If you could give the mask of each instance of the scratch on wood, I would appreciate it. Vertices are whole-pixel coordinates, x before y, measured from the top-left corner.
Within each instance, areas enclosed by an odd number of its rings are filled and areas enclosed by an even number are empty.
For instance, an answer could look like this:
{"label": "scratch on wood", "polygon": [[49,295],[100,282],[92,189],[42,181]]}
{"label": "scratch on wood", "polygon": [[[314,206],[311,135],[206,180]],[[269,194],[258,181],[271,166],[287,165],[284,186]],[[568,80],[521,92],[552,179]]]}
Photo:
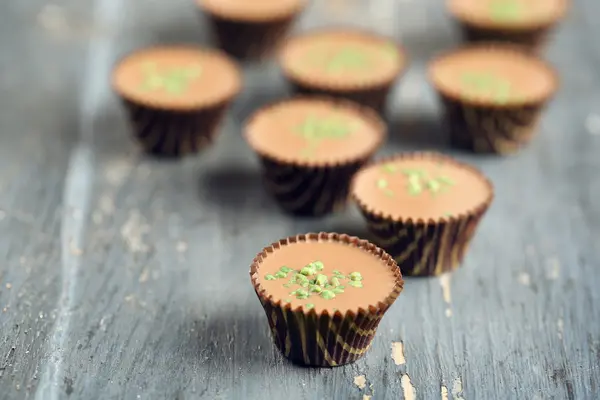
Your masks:
{"label": "scratch on wood", "polygon": [[563,338],[564,328],[564,321],[562,318],[558,318],[557,323],[557,332],[559,339],[561,339]]}
{"label": "scratch on wood", "polygon": [[394,361],[395,365],[402,365],[406,363],[404,352],[404,346],[402,341],[398,342],[392,342],[391,347],[391,356]]}
{"label": "scratch on wood", "polygon": [[354,376],[354,385],[356,385],[359,389],[363,390],[366,386],[367,381],[365,375]]}
{"label": "scratch on wood", "polygon": [[452,387],[452,395],[454,400],[466,400],[462,396],[463,387],[461,378],[459,377],[458,377],[454,379]]}
{"label": "scratch on wood", "polygon": [[401,384],[405,400],[415,400],[416,398],[416,390],[414,387],[408,374],[403,374],[401,378]]}
{"label": "scratch on wood", "polygon": [[560,274],[560,261],[556,258],[551,258],[547,260],[546,277],[549,280],[555,280],[559,278]]}
{"label": "scratch on wood", "polygon": [[445,273],[439,277],[439,281],[442,289],[443,298],[447,306],[445,314],[448,318],[452,316],[451,303],[451,273]]}
{"label": "scratch on wood", "polygon": [[446,386],[442,385],[441,388],[441,400],[448,400],[448,388]]}

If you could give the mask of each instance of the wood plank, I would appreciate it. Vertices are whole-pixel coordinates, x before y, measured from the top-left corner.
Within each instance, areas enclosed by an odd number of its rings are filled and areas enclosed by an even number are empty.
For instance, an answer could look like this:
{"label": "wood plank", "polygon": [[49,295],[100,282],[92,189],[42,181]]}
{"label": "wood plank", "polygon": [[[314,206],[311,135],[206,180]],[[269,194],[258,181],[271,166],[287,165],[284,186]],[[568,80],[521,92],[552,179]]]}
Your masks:
{"label": "wood plank", "polygon": [[[459,41],[438,0],[362,2],[348,1],[355,11],[345,12],[319,1],[303,18],[299,30],[343,21],[372,27],[401,39],[411,52],[412,66],[393,95],[390,140],[382,154],[408,149],[439,148],[481,167],[496,183],[497,199],[476,236],[464,267],[446,279],[409,279],[401,297],[383,321],[368,356],[354,365],[332,369],[304,369],[288,364],[273,347],[264,314],[246,275],[251,258],[266,244],[288,235],[310,231],[333,230],[368,236],[356,209],[321,220],[297,220],[282,215],[262,189],[256,159],[240,138],[240,123],[258,106],[287,94],[273,64],[246,67],[247,88],[230,112],[216,146],[201,156],[178,163],[153,161],[139,155],[130,140],[124,114],[108,87],[109,66],[121,55],[143,45],[184,41],[209,42],[189,0],[162,2],[102,0],[71,2],[49,12],[40,1],[0,7],[0,14],[13,16],[2,29],[15,34],[15,41],[0,35],[0,44],[12,51],[0,53],[2,80],[0,187],[1,252],[7,255],[0,293],[0,326],[0,399],[39,398],[127,399],[184,398],[361,399],[364,394],[377,399],[403,399],[412,385],[419,399],[441,398],[444,387],[451,399],[594,399],[600,394],[600,271],[598,267],[600,231],[600,182],[594,174],[600,167],[600,124],[590,114],[600,115],[599,48],[590,38],[598,30],[591,17],[600,7],[591,0],[578,2],[546,55],[560,70],[564,86],[543,119],[539,138],[520,154],[507,158],[481,157],[449,151],[442,135],[436,96],[423,80],[426,59]],[[402,342],[405,362],[397,366],[392,357],[392,344]],[[362,374],[367,382],[362,390],[353,381]]]}

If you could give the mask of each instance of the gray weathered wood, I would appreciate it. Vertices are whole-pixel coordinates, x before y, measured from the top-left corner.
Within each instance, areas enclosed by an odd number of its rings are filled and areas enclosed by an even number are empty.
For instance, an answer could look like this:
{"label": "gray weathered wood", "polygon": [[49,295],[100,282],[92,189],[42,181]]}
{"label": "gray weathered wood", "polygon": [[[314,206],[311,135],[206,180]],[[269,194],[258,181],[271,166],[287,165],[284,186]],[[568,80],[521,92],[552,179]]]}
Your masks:
{"label": "gray weathered wood", "polygon": [[[333,230],[367,236],[356,210],[322,220],[297,220],[281,215],[261,188],[256,159],[240,138],[240,123],[254,108],[286,94],[275,65],[246,67],[247,88],[231,111],[216,146],[202,156],[179,163],[151,161],[139,155],[130,140],[124,114],[108,87],[109,67],[126,51],[157,42],[209,42],[191,1],[62,0],[53,5],[40,0],[4,2],[0,5],[0,140],[0,254],[5,261],[0,271],[0,399],[185,399],[361,399],[364,394],[377,399],[407,399],[407,373],[419,399],[440,399],[444,386],[452,399],[592,399],[600,397],[600,224],[600,156],[600,51],[597,0],[578,0],[546,55],[560,70],[564,86],[543,119],[539,138],[519,155],[503,159],[450,152],[481,167],[497,185],[497,199],[481,227],[462,270],[445,279],[408,279],[404,293],[383,321],[369,355],[354,365],[332,369],[304,369],[290,365],[273,349],[265,317],[246,275],[250,260],[262,246],[287,235],[310,231]],[[345,22],[371,27],[402,40],[410,52],[413,64],[393,95],[392,137],[382,153],[411,149],[437,148],[449,151],[441,134],[437,101],[424,79],[424,65],[431,54],[459,43],[455,30],[441,9],[442,0],[345,0],[351,11],[337,8],[333,1],[316,3],[299,24],[299,29]],[[396,366],[391,356],[392,341],[404,343],[405,364]],[[354,383],[354,377],[365,375],[368,384],[362,391]]]}

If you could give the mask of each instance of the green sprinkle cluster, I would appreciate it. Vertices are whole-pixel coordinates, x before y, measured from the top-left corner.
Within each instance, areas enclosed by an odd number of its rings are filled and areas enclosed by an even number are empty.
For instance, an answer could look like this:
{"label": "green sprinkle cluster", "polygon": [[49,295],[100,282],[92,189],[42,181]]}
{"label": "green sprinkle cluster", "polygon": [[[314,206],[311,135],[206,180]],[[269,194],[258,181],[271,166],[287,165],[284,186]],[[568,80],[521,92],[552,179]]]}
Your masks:
{"label": "green sprinkle cluster", "polygon": [[312,51],[309,55],[310,59],[314,65],[322,69],[329,74],[336,74],[350,70],[363,70],[370,66],[370,61],[366,54],[358,47],[349,45],[334,49],[329,46],[319,46]]}
{"label": "green sprinkle cluster", "polygon": [[[319,296],[324,299],[329,300],[333,299],[338,295],[344,293],[348,286],[359,288],[363,287],[362,282],[363,278],[360,272],[353,272],[347,275],[342,274],[339,270],[333,270],[331,274],[324,273],[324,264],[320,261],[315,261],[306,265],[298,270],[294,270],[286,266],[282,266],[275,274],[265,274],[265,280],[269,280],[288,279],[287,283],[282,285],[286,288],[290,288],[295,289],[289,294],[299,300],[304,300],[314,296]],[[309,309],[315,307],[311,302],[304,305]],[[285,299],[284,302],[290,302],[292,299]]]}
{"label": "green sprinkle cluster", "polygon": [[523,14],[523,2],[518,0],[494,0],[489,3],[489,14],[492,20],[500,22],[511,21],[519,20]]}
{"label": "green sprinkle cluster", "polygon": [[158,72],[155,63],[147,63],[143,65],[144,79],[141,86],[142,90],[152,91],[163,90],[170,94],[181,94],[187,90],[191,81],[199,77],[202,73],[202,69],[200,65],[194,65],[187,68],[174,68],[167,71]]}
{"label": "green sprinkle cluster", "polygon": [[349,136],[356,129],[356,125],[352,124],[342,118],[328,117],[322,118],[312,115],[306,118],[301,124],[297,126],[296,133],[303,137],[308,143],[308,147],[302,150],[307,155],[312,154],[321,141],[327,139],[342,140]]}
{"label": "green sprinkle cluster", "polygon": [[[389,163],[382,166],[383,171],[390,174],[400,172],[407,177],[407,190],[409,194],[414,196],[419,195],[428,190],[431,194],[436,195],[446,190],[455,184],[453,180],[448,177],[439,174],[437,177],[431,177],[424,169],[400,169],[394,165]],[[378,189],[383,190],[386,195],[391,196],[395,195],[389,187],[389,183],[387,179],[383,178],[379,178],[376,182]]]}
{"label": "green sprinkle cluster", "polygon": [[512,91],[511,82],[508,80],[489,72],[469,72],[471,73],[466,73],[461,76],[461,84],[463,92],[468,96],[477,97],[489,97],[499,104],[503,104],[507,102]]}

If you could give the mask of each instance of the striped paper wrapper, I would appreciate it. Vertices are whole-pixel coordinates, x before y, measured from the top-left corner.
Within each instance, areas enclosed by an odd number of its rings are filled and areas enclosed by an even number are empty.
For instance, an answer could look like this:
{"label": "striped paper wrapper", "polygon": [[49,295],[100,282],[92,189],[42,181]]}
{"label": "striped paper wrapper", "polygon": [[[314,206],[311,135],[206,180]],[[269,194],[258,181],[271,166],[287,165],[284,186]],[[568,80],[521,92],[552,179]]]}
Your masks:
{"label": "striped paper wrapper", "polygon": [[123,99],[133,130],[133,135],[146,153],[164,157],[180,157],[198,152],[212,144],[219,131],[219,126],[223,116],[228,107],[229,103],[221,104],[196,110],[167,110],[139,104]]}
{"label": "striped paper wrapper", "polygon": [[[365,240],[343,234],[321,232],[295,236],[281,240],[262,250],[253,261],[250,270],[251,279],[258,297],[265,311],[271,330],[275,345],[285,357],[295,363],[307,366],[324,367],[340,366],[354,362],[363,356],[368,350],[376,333],[377,328],[383,316],[399,295],[403,288],[403,279],[397,265],[391,257],[381,249]],[[275,300],[267,294],[258,282],[258,274],[262,260],[280,247],[297,242],[324,240],[337,241],[361,248],[382,259],[395,274],[396,284],[393,291],[387,295],[382,294],[382,301],[377,304],[344,313],[337,311],[332,315],[325,311],[319,313],[314,309],[306,310],[301,307],[292,309],[290,304]]]}

